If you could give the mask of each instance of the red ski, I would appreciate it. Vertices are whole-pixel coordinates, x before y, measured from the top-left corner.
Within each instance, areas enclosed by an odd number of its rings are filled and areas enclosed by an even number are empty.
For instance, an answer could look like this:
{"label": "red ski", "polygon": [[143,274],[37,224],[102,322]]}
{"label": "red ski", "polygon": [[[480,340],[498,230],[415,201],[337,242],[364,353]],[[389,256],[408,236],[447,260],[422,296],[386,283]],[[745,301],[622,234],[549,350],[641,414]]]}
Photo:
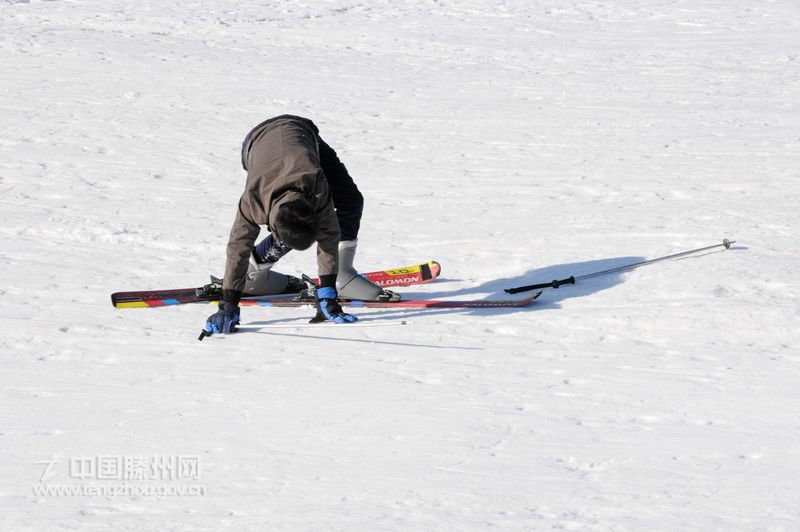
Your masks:
{"label": "red ski", "polygon": [[[201,293],[197,287],[189,288],[158,290],[118,292],[111,295],[112,303],[116,308],[135,308],[158,307],[211,301],[219,298],[219,293]],[[375,271],[361,274],[370,281],[384,288],[400,287],[426,283],[433,281],[441,274],[441,268],[438,262],[432,261],[425,263],[401,268]],[[295,294],[298,292],[291,292],[288,294]]]}
{"label": "red ski", "polygon": [[[543,292],[539,291],[528,297],[516,299],[492,300],[456,300],[426,299],[391,301],[338,300],[342,306],[371,308],[448,308],[452,309],[465,308],[511,308],[527,306],[538,298]],[[294,307],[309,306],[314,304],[314,300],[284,297],[252,297],[244,298],[239,302],[240,306],[285,307]]]}
{"label": "red ski", "polygon": [[[361,274],[364,277],[371,282],[383,288],[401,287],[427,283],[436,279],[441,272],[441,268],[438,262],[432,261],[427,263],[401,268],[370,272]],[[314,284],[319,284],[319,279],[314,279]]]}

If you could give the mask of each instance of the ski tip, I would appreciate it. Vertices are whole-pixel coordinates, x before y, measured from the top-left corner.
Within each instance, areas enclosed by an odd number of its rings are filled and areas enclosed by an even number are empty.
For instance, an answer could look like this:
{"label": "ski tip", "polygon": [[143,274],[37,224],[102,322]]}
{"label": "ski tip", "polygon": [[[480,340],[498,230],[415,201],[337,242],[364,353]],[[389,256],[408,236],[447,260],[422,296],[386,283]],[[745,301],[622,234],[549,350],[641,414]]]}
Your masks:
{"label": "ski tip", "polygon": [[539,290],[531,295],[518,299],[511,299],[512,304],[509,306],[516,307],[524,307],[532,303],[536,300],[542,295],[543,291]]}
{"label": "ski tip", "polygon": [[126,292],[119,292],[111,294],[111,303],[114,308],[129,308],[141,306],[148,306],[144,303],[130,298],[126,298]]}
{"label": "ski tip", "polygon": [[438,278],[441,272],[441,267],[439,263],[435,261],[430,261],[411,268],[418,269],[421,278],[419,283],[425,283],[430,282]]}

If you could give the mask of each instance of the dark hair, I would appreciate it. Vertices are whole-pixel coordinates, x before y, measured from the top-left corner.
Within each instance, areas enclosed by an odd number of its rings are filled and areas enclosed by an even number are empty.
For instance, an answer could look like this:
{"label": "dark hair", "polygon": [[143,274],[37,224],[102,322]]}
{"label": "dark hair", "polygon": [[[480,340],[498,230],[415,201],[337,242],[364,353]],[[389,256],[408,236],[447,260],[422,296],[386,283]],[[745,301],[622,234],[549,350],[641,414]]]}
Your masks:
{"label": "dark hair", "polygon": [[306,198],[299,198],[280,205],[275,219],[276,231],[280,240],[292,248],[298,250],[308,249],[316,240],[319,224],[313,207]]}

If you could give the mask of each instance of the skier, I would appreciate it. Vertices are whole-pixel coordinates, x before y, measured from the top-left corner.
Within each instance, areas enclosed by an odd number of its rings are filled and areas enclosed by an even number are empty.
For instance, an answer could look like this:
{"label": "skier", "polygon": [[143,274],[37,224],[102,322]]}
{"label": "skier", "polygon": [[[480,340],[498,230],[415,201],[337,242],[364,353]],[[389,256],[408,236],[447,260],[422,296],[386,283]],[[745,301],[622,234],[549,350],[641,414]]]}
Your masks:
{"label": "skier", "polygon": [[[204,330],[208,333],[233,333],[239,323],[239,302],[243,294],[262,295],[281,293],[294,290],[301,281],[272,270],[273,265],[291,249],[304,250],[316,242],[319,286],[315,293],[316,316],[312,321],[328,320],[338,324],[357,321],[356,316],[344,312],[337,301],[338,296],[364,300],[397,298],[395,294],[387,291],[359,276],[353,266],[363,206],[363,197],[334,150],[320,138],[318,128],[310,119],[289,115],[282,115],[262,122],[247,135],[242,145],[242,164],[247,173],[245,188],[240,200],[227,247],[227,256],[223,287],[223,299],[219,304],[219,310],[207,319]],[[266,225],[271,233],[254,247],[260,231],[259,225]]]}

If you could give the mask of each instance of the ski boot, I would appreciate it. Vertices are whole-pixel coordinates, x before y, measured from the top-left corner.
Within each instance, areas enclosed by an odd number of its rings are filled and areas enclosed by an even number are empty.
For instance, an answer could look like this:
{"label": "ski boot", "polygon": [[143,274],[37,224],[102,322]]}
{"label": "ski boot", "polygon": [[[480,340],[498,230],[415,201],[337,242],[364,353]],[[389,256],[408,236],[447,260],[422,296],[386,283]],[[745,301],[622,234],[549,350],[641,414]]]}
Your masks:
{"label": "ski boot", "polygon": [[347,241],[340,241],[338,249],[338,271],[336,287],[340,299],[386,301],[399,301],[401,296],[397,293],[382,288],[359,275],[353,266],[354,258],[357,246],[357,239]]}
{"label": "ski boot", "polygon": [[254,247],[249,260],[244,290],[244,294],[256,296],[297,293],[305,288],[305,284],[300,278],[272,271],[272,268],[278,260],[291,250],[289,246],[274,239],[271,233],[264,240]]}

